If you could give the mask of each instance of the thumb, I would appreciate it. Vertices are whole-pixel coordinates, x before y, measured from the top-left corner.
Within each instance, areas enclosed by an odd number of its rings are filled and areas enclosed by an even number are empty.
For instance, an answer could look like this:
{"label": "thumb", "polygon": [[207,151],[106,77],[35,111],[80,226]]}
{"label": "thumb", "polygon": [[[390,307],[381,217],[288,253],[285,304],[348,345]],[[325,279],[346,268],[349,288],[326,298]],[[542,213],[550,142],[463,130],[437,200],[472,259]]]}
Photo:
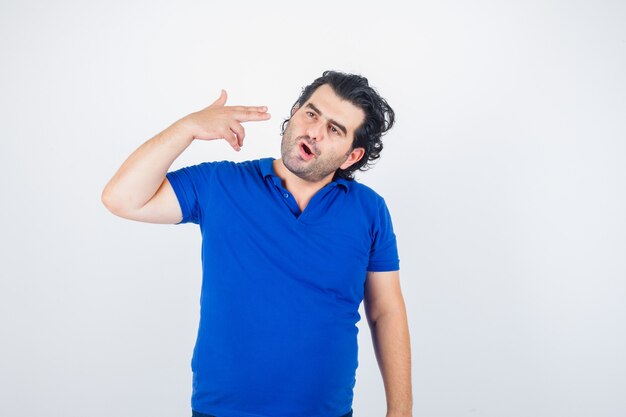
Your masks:
{"label": "thumb", "polygon": [[223,88],[221,91],[220,97],[215,101],[210,105],[212,106],[224,106],[227,100],[227,94],[225,90]]}

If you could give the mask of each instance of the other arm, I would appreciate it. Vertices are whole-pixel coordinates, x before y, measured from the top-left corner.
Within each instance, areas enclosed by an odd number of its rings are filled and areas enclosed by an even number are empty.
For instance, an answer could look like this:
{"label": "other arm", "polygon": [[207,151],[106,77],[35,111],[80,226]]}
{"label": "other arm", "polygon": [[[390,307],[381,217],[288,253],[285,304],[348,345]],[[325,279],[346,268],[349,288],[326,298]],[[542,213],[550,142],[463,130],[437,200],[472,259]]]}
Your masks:
{"label": "other arm", "polygon": [[375,353],[384,384],[387,404],[387,417],[412,417],[411,357],[410,340],[406,310],[399,282],[399,271],[377,272],[369,271],[367,275],[364,296],[364,307],[372,338]]}

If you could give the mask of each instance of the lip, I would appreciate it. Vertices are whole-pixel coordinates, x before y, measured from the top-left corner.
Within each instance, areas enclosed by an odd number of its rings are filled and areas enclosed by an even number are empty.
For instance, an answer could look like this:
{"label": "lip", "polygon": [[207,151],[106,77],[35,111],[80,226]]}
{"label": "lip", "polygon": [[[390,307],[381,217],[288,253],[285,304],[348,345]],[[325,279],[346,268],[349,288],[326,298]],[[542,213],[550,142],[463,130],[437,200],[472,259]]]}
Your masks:
{"label": "lip", "polygon": [[[298,147],[301,157],[305,160],[310,160],[316,157],[316,155],[314,149],[305,141],[301,141],[298,143]],[[309,154],[304,150],[303,145],[306,145],[311,150],[312,154]]]}

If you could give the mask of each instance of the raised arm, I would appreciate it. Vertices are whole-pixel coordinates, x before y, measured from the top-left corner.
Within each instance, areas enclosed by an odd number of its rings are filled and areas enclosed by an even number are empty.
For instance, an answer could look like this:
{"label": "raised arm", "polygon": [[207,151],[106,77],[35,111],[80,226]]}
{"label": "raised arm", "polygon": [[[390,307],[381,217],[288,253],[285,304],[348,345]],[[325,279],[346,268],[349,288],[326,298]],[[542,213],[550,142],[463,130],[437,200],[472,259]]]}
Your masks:
{"label": "raised arm", "polygon": [[101,196],[102,202],[113,214],[128,219],[152,223],[178,223],[182,218],[182,213],[173,189],[165,176],[175,159],[196,139],[204,140],[225,139],[237,152],[242,148],[245,132],[241,122],[268,120],[270,116],[265,106],[225,106],[227,95],[223,89],[220,97],[209,106],[197,112],[190,114],[175,122],[163,131],[144,143],[130,155],[106,185]]}

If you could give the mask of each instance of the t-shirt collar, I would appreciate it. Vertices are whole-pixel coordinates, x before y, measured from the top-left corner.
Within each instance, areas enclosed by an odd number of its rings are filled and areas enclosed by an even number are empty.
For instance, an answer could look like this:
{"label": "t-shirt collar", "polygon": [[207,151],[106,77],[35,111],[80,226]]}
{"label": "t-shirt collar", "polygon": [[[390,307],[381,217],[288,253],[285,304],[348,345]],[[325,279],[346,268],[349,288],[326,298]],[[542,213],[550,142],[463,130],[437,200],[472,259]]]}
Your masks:
{"label": "t-shirt collar", "polygon": [[[275,174],[272,163],[273,165],[274,158],[269,157],[267,158],[260,159],[259,163],[262,176],[265,180],[269,177],[273,180],[275,184],[280,185],[281,181],[279,177]],[[346,192],[350,190],[351,181],[342,178],[338,178],[330,182],[341,186]]]}

